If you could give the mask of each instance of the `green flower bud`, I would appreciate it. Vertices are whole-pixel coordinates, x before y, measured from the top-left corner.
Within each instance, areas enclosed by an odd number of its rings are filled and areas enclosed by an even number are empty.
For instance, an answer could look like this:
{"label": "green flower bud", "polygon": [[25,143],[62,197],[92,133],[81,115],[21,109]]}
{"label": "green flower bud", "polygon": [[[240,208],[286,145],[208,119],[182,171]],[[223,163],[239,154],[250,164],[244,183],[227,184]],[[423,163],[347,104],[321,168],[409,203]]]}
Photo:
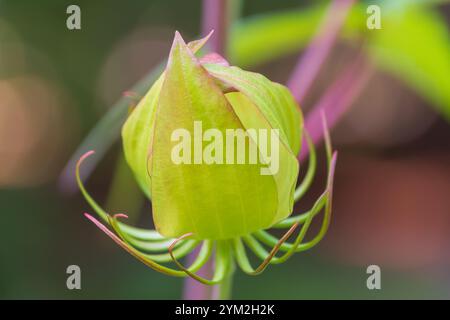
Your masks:
{"label": "green flower bud", "polygon": [[[185,44],[180,35],[176,33],[166,69],[127,119],[122,131],[125,156],[140,186],[151,200],[156,231],[133,227],[119,220],[128,217],[123,214],[109,214],[93,199],[84,186],[80,176],[80,166],[94,151],[86,152],[76,164],[76,178],[81,192],[103,223],[86,212],[86,217],[126,251],[149,267],[164,274],[180,277],[189,276],[205,284],[212,285],[224,283],[234,271],[234,260],[243,272],[252,275],[260,274],[270,264],[281,264],[295,253],[310,249],[320,242],[328,230],[331,217],[333,180],[337,155],[332,149],[324,112],[322,114],[328,169],[326,188],[308,212],[288,217],[292,211],[294,201],[299,201],[311,185],[316,167],[316,157],[314,145],[305,131],[305,137],[310,152],[308,166],[303,180],[295,190],[299,167],[296,156],[299,152],[303,129],[303,120],[299,109],[287,88],[270,81],[261,75],[232,67],[217,54],[210,54],[198,60],[194,55],[209,37]],[[313,220],[322,210],[324,214],[319,232],[310,240],[304,241]],[[214,274],[210,280],[196,274],[210,259],[214,259]],[[179,260],[201,244],[198,253],[190,266],[185,267]],[[263,261],[254,269],[247,255],[247,248]],[[279,240],[264,229],[271,227],[287,230]],[[292,243],[287,241],[300,225],[301,229]],[[162,265],[173,261],[179,269]],[[262,244],[273,246],[269,253]]]}
{"label": "green flower bud", "polygon": [[226,239],[246,235],[261,229],[266,229],[289,216],[293,210],[294,193],[299,167],[296,156],[300,149],[303,122],[300,110],[287,88],[266,78],[262,75],[231,66],[215,55],[199,60],[194,54],[208,39],[204,39],[186,45],[180,35],[176,32],[166,69],[130,115],[123,127],[122,133],[124,150],[127,161],[143,191],[151,198],[154,222],[158,232],[165,237],[179,237],[187,233],[193,233],[193,237],[199,239]]}

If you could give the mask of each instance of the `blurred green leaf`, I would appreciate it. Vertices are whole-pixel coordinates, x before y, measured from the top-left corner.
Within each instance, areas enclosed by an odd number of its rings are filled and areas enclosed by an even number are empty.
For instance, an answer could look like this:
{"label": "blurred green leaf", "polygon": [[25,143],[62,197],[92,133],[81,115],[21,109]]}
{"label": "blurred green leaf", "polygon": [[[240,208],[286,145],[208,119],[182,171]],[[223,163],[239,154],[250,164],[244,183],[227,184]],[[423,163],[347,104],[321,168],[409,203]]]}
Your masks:
{"label": "blurred green leaf", "polygon": [[[393,3],[389,1],[380,1],[376,3],[382,7],[382,30],[367,30],[366,25],[366,10],[367,4],[360,3],[356,4],[349,15],[342,34],[349,39],[366,37],[368,41],[368,53],[374,60],[380,68],[395,75],[426,99],[449,120],[450,118],[450,78],[448,74],[450,67],[450,42],[445,20],[436,12],[432,9],[431,4],[448,3],[448,0],[429,1],[417,0],[404,0]],[[230,56],[235,64],[243,66],[254,66],[299,50],[309,41],[314,34],[326,9],[324,5],[320,4],[306,9],[260,15],[242,20],[233,27],[231,37]]]}
{"label": "blurred green leaf", "polygon": [[237,21],[232,27],[230,36],[229,53],[229,57],[233,64],[243,67],[253,66],[267,61],[296,51],[305,46],[314,34],[326,9],[325,5],[319,5],[292,11],[286,11],[254,16]]}
{"label": "blurred green leaf", "polygon": [[428,100],[450,121],[450,79],[449,75],[450,69],[450,44],[448,31],[445,21],[437,12],[419,6],[417,7],[408,7],[401,11],[396,11],[383,19],[381,30],[373,30],[369,48],[370,53],[380,67],[394,74]]}

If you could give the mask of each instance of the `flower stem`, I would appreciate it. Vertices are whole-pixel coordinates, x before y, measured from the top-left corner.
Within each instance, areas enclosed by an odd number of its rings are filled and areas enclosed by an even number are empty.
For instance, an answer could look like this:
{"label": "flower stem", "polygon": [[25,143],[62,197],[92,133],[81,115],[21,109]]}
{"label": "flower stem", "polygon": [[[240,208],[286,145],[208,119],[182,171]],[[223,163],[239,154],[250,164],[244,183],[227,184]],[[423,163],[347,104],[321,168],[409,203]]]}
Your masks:
{"label": "flower stem", "polygon": [[[212,296],[212,287],[203,284],[189,277],[184,280],[183,297],[184,300],[210,300]],[[200,268],[199,274],[200,276],[209,278],[213,273],[213,261],[209,260],[201,270]],[[200,250],[196,249],[188,255],[188,262],[189,266],[194,260],[199,251]]]}
{"label": "flower stem", "polygon": [[227,275],[221,283],[215,286],[214,287],[212,294],[212,299],[215,300],[227,300],[231,299],[232,295],[233,280],[234,276],[235,268],[235,263],[233,259],[232,258],[230,269]]}

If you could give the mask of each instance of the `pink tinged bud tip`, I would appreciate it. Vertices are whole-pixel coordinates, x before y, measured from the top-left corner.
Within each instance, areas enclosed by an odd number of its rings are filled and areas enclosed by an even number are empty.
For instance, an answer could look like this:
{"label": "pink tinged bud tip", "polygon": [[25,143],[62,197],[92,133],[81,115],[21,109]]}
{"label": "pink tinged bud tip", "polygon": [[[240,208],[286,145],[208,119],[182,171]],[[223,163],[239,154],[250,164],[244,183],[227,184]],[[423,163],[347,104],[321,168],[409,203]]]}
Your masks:
{"label": "pink tinged bud tip", "polygon": [[216,64],[224,66],[229,66],[229,65],[228,61],[219,54],[214,52],[212,53],[207,54],[201,58],[200,59],[200,63],[203,64]]}
{"label": "pink tinged bud tip", "polygon": [[121,213],[117,213],[119,214],[115,214],[113,217],[116,219],[121,218],[127,219],[129,218],[128,215]]}
{"label": "pink tinged bud tip", "polygon": [[91,150],[87,152],[80,157],[77,163],[78,168],[82,163],[84,160],[96,152],[93,150]]}

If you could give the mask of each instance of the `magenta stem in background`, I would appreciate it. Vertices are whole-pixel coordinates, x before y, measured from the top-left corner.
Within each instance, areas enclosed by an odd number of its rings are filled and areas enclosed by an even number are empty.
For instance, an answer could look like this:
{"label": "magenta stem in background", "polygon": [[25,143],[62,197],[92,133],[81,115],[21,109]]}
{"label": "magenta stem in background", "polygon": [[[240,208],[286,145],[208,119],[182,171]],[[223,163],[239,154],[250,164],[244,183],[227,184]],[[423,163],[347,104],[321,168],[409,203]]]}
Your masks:
{"label": "magenta stem in background", "polygon": [[[202,25],[202,33],[204,37],[213,29],[214,33],[208,42],[208,47],[211,52],[215,52],[225,57],[229,23],[230,0],[203,0]],[[213,288],[202,284],[190,277],[185,279],[183,293],[183,299],[188,300],[209,300],[213,298]],[[199,271],[199,275],[206,278],[210,278],[213,272],[214,261],[210,258],[203,268]],[[195,250],[188,255],[188,265],[193,262],[195,258],[198,254],[198,250]]]}
{"label": "magenta stem in background", "polygon": [[[352,65],[348,67],[340,77],[332,85],[325,93],[307,116],[305,120],[305,127],[316,146],[323,138],[323,133],[321,113],[324,112],[327,122],[329,128],[333,128],[348,110],[353,102],[361,92],[370,77],[372,73],[372,66],[360,55]],[[308,148],[303,147],[298,157],[300,161],[304,160],[309,152]],[[306,141],[304,140],[305,145]]]}
{"label": "magenta stem in background", "polygon": [[324,62],[334,44],[338,34],[355,0],[333,0],[316,35],[304,53],[299,59],[287,83],[288,87],[297,101],[302,103],[317,75],[321,66]]}
{"label": "magenta stem in background", "polygon": [[[184,281],[183,296],[183,300],[210,300],[212,296],[213,288],[210,286],[204,285],[188,276]],[[213,264],[212,259],[209,259],[207,263],[199,270],[198,274],[203,277],[209,278],[212,274]],[[188,255],[187,260],[187,265],[191,265],[194,260],[198,254],[200,249],[198,247]]]}
{"label": "magenta stem in background", "polygon": [[230,0],[203,0],[202,30],[203,36],[206,36],[212,30],[214,30],[214,34],[209,41],[208,44],[210,51],[218,53],[223,56],[225,56],[228,33],[229,15],[229,4]]}

